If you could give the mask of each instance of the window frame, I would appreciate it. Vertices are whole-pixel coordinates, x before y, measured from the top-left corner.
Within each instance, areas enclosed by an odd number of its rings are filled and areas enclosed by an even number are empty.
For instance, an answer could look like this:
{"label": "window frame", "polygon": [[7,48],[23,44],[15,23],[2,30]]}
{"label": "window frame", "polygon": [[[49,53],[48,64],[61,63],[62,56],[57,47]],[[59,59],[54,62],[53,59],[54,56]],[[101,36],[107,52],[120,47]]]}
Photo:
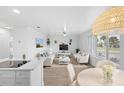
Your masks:
{"label": "window frame", "polygon": [[[110,45],[109,39],[111,35],[114,35],[110,33],[108,34],[108,36],[105,33],[103,33],[96,36],[94,36],[94,38],[93,38],[93,51],[96,58],[100,58],[100,59],[111,59],[111,57],[110,57],[110,52],[109,51],[110,51],[110,46],[109,45]],[[105,40],[105,56],[99,56],[98,53],[97,53],[98,51],[97,51],[98,46],[97,46],[97,36],[100,36],[101,35],[101,36],[106,36],[107,37],[107,40]],[[121,35],[120,34],[115,34],[115,35],[119,35],[119,43],[122,42],[120,41]],[[120,55],[120,49],[119,49],[119,55]],[[107,55],[108,55],[108,58],[107,58]],[[107,50],[106,48],[108,48]],[[108,40],[108,41],[107,41]],[[120,45],[120,44],[119,44]],[[119,48],[120,48],[120,47]],[[117,58],[118,58],[118,57]],[[120,60],[120,59],[119,60]]]}

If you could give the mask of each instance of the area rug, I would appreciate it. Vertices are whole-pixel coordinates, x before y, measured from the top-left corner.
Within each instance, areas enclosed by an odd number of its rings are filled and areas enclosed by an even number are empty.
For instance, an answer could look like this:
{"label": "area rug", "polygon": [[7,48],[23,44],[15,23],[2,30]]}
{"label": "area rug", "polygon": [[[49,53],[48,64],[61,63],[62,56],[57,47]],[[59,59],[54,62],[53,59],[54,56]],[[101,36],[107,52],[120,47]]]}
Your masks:
{"label": "area rug", "polygon": [[[55,58],[53,63],[51,67],[45,67],[43,71],[44,72],[43,76],[44,80],[44,85],[47,86],[68,86],[70,83],[69,78],[69,74],[67,70],[67,65],[59,65],[58,62],[59,60],[56,58]],[[71,62],[74,66],[75,71],[76,73],[76,77],[80,72],[80,71],[90,68],[94,67],[89,64],[78,64],[78,63],[75,59],[71,58]]]}

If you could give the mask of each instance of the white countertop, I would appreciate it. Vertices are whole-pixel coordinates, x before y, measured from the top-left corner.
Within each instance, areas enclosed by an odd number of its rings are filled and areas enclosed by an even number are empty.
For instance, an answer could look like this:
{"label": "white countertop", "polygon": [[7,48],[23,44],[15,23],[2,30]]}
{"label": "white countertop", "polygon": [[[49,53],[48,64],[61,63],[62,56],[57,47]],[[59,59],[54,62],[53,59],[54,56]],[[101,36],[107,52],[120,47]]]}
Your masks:
{"label": "white countertop", "polygon": [[32,70],[38,66],[42,64],[40,63],[43,63],[46,58],[43,58],[40,60],[29,62],[26,64],[18,68],[23,69],[32,69]]}
{"label": "white countertop", "polygon": [[[32,70],[36,68],[38,66],[42,64],[40,63],[43,63],[46,58],[42,58],[41,60],[35,60],[27,63],[17,68],[0,68],[0,70]],[[11,61],[23,61],[23,59],[11,59],[5,58],[7,59],[0,59],[0,62]],[[29,59],[29,61],[30,61],[30,60]]]}
{"label": "white countertop", "polygon": [[[11,61],[23,61],[23,59],[19,59],[15,58],[12,59],[6,58],[4,59],[0,59],[0,62]],[[30,59],[25,59],[26,61],[30,61]]]}

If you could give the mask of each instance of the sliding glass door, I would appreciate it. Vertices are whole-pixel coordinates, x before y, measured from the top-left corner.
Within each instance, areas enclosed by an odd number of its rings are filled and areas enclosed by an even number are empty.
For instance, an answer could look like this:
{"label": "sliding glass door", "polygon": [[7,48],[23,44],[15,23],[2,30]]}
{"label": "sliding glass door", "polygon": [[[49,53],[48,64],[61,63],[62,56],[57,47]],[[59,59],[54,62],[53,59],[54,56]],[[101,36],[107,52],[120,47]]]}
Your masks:
{"label": "sliding glass door", "polygon": [[107,34],[103,34],[97,35],[95,41],[96,39],[96,45],[95,43],[96,50],[95,48],[96,52],[96,57],[99,57],[100,58],[112,60],[114,62],[119,63],[120,59],[120,35],[118,34],[114,31],[115,32],[108,33],[108,36]]}

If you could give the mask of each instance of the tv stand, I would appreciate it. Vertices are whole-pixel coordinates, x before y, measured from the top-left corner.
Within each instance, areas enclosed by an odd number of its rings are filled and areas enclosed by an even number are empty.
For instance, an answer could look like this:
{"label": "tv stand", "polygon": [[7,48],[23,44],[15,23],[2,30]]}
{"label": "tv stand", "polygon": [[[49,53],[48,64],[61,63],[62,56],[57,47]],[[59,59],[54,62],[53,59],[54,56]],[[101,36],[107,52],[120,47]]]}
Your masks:
{"label": "tv stand", "polygon": [[62,51],[61,53],[68,53],[66,51]]}
{"label": "tv stand", "polygon": [[64,52],[58,52],[58,56],[70,56],[72,54],[69,52],[62,51]]}

